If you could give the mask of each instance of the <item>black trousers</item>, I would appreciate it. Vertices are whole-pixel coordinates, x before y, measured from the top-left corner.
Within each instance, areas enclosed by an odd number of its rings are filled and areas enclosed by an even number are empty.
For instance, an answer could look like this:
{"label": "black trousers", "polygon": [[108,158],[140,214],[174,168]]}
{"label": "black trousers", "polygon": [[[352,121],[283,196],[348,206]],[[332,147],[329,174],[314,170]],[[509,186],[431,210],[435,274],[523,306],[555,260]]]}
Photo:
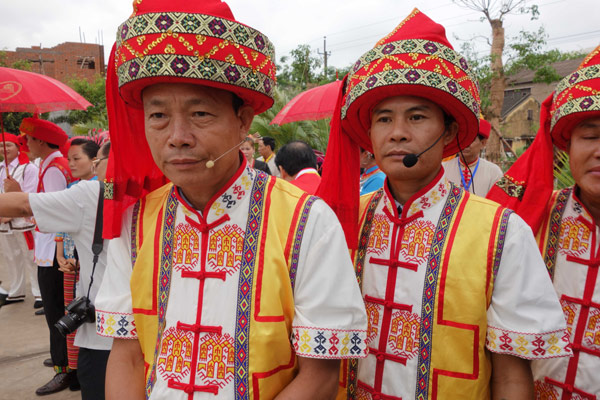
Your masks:
{"label": "black trousers", "polygon": [[105,400],[105,377],[107,364],[110,350],[97,350],[79,347],[77,376],[81,387],[82,400]]}
{"label": "black trousers", "polygon": [[46,320],[49,328],[50,336],[50,350],[52,361],[55,366],[64,367],[68,366],[66,338],[61,335],[54,325],[61,317],[65,315],[63,277],[63,272],[59,271],[57,261],[55,256],[52,267],[44,267],[38,266],[38,279]]}

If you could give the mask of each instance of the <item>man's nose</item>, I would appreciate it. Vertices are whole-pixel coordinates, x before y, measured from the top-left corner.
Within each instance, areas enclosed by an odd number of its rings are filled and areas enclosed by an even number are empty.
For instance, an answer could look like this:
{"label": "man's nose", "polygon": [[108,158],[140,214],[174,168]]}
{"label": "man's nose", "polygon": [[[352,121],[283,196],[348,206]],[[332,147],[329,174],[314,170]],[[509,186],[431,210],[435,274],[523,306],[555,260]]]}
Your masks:
{"label": "man's nose", "polygon": [[171,118],[171,123],[169,135],[169,146],[179,147],[193,144],[194,138],[191,132],[191,127],[189,123],[185,117],[176,115]]}

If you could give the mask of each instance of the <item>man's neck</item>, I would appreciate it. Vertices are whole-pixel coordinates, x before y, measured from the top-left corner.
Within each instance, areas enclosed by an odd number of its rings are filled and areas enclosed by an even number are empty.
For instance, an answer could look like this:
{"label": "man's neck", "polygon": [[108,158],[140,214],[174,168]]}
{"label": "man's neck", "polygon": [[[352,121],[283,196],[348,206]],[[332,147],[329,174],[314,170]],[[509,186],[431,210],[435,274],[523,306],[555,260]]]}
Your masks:
{"label": "man's neck", "polygon": [[579,188],[578,192],[578,196],[581,201],[587,210],[588,210],[597,226],[600,226],[600,200],[595,196],[586,194]]}
{"label": "man's neck", "polygon": [[40,156],[42,163],[52,154],[57,151],[58,151],[58,149],[46,148],[41,151]]}
{"label": "man's neck", "polygon": [[275,154],[272,152],[269,154],[265,157],[264,156],[264,161],[267,162],[271,159],[270,158]]}
{"label": "man's neck", "polygon": [[400,204],[404,205],[410,199],[418,192],[429,185],[438,175],[440,168],[436,172],[426,177],[421,179],[408,180],[392,181],[388,176],[389,188],[393,196]]}
{"label": "man's neck", "polygon": [[476,162],[478,161],[479,157],[477,156],[471,159],[465,159],[459,156],[460,160],[463,165],[471,165]]}

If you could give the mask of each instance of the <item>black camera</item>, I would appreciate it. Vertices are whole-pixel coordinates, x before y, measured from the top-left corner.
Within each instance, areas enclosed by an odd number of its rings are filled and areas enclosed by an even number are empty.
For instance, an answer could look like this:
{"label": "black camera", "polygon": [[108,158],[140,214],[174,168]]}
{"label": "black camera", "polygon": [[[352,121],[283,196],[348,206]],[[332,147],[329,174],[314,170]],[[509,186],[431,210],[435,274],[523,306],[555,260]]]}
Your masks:
{"label": "black camera", "polygon": [[86,296],[82,296],[73,300],[66,308],[67,314],[61,318],[57,322],[55,326],[62,335],[66,337],[69,334],[75,332],[77,328],[86,322],[95,323],[95,308]]}

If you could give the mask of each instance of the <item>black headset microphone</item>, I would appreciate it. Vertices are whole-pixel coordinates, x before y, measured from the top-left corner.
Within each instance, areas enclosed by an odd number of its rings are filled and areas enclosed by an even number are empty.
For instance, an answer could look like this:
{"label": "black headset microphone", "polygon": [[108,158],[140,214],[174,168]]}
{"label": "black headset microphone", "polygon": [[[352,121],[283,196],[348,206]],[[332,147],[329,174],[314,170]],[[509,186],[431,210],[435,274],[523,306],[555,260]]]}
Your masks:
{"label": "black headset microphone", "polygon": [[241,141],[241,142],[234,146],[229,149],[222,154],[220,156],[213,160],[208,160],[205,165],[207,169],[210,169],[214,167],[215,162],[233,150],[233,149],[238,148],[244,143],[245,139]]}
{"label": "black headset microphone", "polygon": [[436,139],[434,143],[421,152],[417,154],[412,153],[410,154],[405,155],[402,161],[405,167],[410,168],[414,166],[418,161],[420,156],[435,146],[444,135],[445,135],[446,131],[444,130],[440,136]]}

